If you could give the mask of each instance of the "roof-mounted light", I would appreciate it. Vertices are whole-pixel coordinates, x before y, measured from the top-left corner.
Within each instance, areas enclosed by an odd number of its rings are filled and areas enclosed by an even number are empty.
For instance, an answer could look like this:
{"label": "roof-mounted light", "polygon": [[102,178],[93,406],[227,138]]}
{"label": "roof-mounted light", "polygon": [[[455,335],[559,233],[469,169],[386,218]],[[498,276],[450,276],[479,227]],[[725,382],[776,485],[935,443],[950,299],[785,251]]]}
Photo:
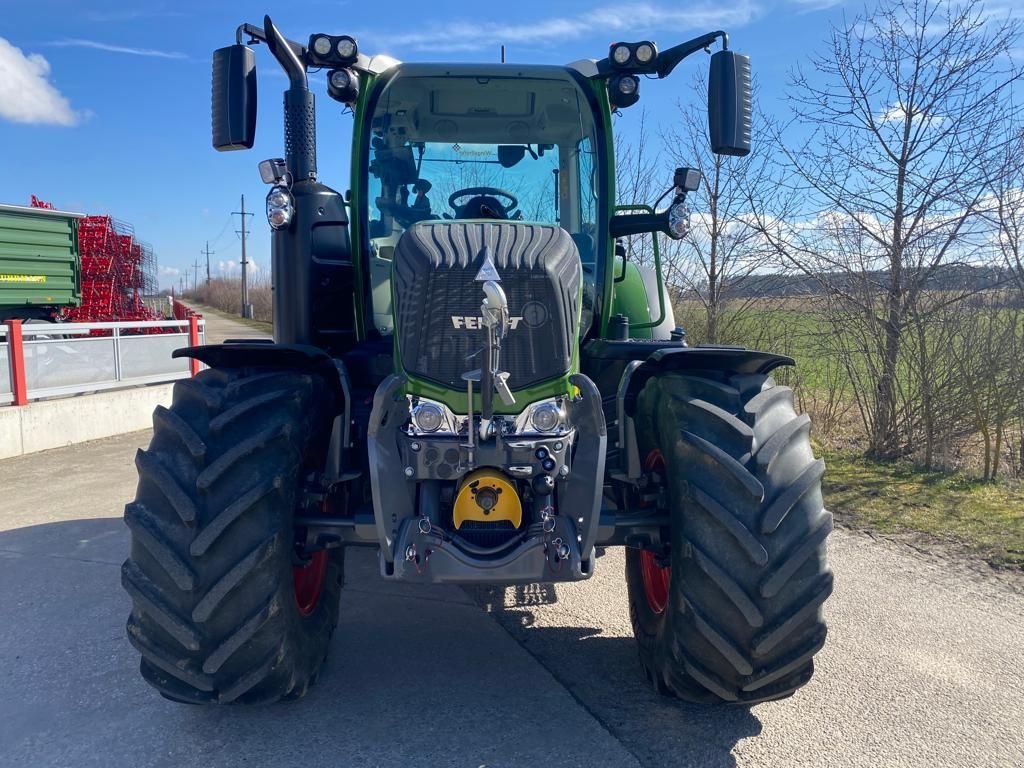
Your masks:
{"label": "roof-mounted light", "polygon": [[358,73],[351,69],[341,68],[330,72],[328,80],[328,95],[335,100],[347,105],[351,105],[355,103],[359,95],[360,81]]}
{"label": "roof-mounted light", "polygon": [[335,36],[323,34],[314,34],[309,38],[308,49],[309,58],[314,66],[335,67],[350,65],[358,59],[358,46],[356,40],[348,35]]}

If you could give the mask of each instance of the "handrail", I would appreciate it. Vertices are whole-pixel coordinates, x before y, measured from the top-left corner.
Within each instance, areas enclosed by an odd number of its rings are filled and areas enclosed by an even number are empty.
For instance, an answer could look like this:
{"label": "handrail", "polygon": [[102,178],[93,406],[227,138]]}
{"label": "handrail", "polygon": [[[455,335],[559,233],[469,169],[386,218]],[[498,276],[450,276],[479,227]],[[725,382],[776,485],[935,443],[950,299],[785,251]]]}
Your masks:
{"label": "handrail", "polygon": [[[189,325],[190,320],[171,320],[161,321],[128,321],[81,323],[54,323],[22,325],[22,334],[26,336],[31,335],[56,335],[70,333],[79,333],[94,330],[179,327],[187,329]],[[199,316],[198,321],[201,326],[205,326],[205,319]]]}

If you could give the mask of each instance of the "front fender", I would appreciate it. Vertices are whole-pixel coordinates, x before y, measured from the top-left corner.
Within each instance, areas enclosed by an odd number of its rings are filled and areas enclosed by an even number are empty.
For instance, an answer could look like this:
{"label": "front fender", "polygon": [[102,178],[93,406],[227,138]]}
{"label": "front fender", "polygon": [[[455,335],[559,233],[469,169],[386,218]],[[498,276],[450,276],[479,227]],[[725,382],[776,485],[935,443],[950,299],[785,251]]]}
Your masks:
{"label": "front fender", "polygon": [[342,478],[345,452],[351,446],[351,388],[349,375],[343,361],[333,358],[321,349],[310,345],[284,344],[260,341],[246,341],[188,347],[176,350],[172,354],[173,358],[187,357],[199,360],[211,368],[232,368],[253,367],[301,371],[321,376],[328,383],[337,404],[325,474],[328,482]]}
{"label": "front fender", "polygon": [[630,479],[638,479],[642,474],[634,420],[637,398],[649,379],[666,372],[686,372],[711,371],[729,374],[766,374],[780,366],[796,364],[792,357],[732,346],[709,346],[687,347],[673,346],[657,349],[644,359],[634,359],[624,367],[617,391],[617,419],[619,434],[619,456],[622,472]]}

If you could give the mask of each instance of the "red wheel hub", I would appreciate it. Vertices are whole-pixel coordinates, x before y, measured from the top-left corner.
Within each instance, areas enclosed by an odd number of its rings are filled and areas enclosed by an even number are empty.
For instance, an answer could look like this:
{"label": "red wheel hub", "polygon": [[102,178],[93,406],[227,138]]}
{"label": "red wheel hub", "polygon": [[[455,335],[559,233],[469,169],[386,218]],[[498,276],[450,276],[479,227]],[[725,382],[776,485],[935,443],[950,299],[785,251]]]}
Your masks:
{"label": "red wheel hub", "polygon": [[[641,553],[641,572],[645,595],[649,606],[653,613],[660,615],[664,612],[668,604],[671,566],[661,566],[657,561],[655,554],[644,549]],[[647,456],[644,462],[644,472],[658,472],[664,480],[664,475],[666,463],[662,452],[658,449],[654,449]]]}
{"label": "red wheel hub", "polygon": [[645,595],[650,608],[656,614],[661,614],[665,611],[668,601],[669,586],[671,573],[671,567],[663,567],[658,564],[654,554],[646,550],[641,552],[641,569]]}
{"label": "red wheel hub", "polygon": [[301,615],[308,616],[314,612],[319,601],[326,578],[328,559],[328,552],[324,550],[319,550],[312,555],[309,562],[303,566],[293,566],[294,591],[297,607]]}

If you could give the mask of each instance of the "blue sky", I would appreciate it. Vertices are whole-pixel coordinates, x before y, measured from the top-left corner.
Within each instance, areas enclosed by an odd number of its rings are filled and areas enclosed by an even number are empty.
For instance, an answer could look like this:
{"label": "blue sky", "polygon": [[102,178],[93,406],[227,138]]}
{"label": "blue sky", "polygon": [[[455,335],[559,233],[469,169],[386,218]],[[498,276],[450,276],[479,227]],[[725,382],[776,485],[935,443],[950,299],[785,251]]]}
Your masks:
{"label": "blue sky", "polygon": [[[234,41],[234,29],[243,20],[259,24],[267,11],[287,36],[303,42],[313,31],[355,35],[365,53],[387,53],[402,60],[496,61],[501,42],[507,45],[509,60],[559,64],[604,56],[611,40],[651,38],[663,48],[717,27],[729,30],[733,49],[752,55],[764,109],[779,112],[787,71],[823,45],[831,21],[862,9],[854,0],[774,0],[599,2],[518,0],[513,3],[484,5],[451,1],[370,3],[314,0],[292,3],[105,2],[101,0],[9,0],[0,32],[0,145],[5,149],[0,185],[0,202],[27,204],[32,193],[66,210],[109,214],[133,224],[139,237],[152,243],[160,260],[163,285],[177,284],[179,272],[196,260],[209,239],[215,272],[235,267],[240,255],[234,212],[244,192],[247,208],[255,212],[249,255],[262,269],[268,265],[269,231],[262,209],[265,188],[259,181],[255,164],[262,158],[282,155],[280,95],[287,83],[262,45],[257,50],[261,107],[255,148],[251,152],[217,153],[210,147],[210,52]],[[343,191],[348,185],[348,149],[351,121],[324,93],[322,80],[317,80],[321,180]],[[642,103],[654,120],[672,120],[676,99],[691,99],[691,75],[706,64],[700,56],[683,63],[670,80],[644,83]],[[635,109],[616,124],[627,131],[640,113]]]}

